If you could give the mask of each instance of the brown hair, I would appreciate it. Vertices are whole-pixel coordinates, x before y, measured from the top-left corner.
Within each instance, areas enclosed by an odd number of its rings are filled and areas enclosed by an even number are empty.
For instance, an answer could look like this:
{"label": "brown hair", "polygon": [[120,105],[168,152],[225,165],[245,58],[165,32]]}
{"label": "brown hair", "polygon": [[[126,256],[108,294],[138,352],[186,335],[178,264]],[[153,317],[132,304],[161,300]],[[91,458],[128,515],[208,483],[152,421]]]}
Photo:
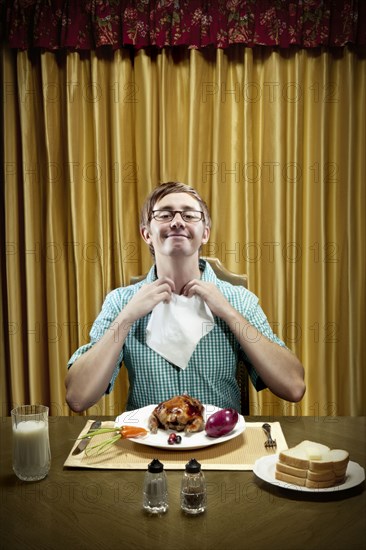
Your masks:
{"label": "brown hair", "polygon": [[211,219],[207,205],[195,189],[183,183],[177,182],[167,182],[161,184],[154,189],[146,199],[141,211],[140,222],[140,228],[148,227],[152,217],[152,213],[155,205],[159,200],[168,195],[174,193],[186,193],[194,197],[199,203],[204,215],[204,222],[206,226],[211,227]]}

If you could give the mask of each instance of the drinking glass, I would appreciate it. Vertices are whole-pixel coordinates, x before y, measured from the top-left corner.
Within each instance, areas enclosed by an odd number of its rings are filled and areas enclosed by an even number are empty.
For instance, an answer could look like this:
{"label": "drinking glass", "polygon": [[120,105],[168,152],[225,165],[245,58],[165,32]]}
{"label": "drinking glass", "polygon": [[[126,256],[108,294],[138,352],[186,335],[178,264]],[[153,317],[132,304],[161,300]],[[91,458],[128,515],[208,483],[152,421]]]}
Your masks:
{"label": "drinking glass", "polygon": [[11,411],[13,438],[13,469],[18,478],[24,481],[36,481],[42,479],[49,473],[51,458],[49,439],[48,420],[49,408],[43,405],[23,405],[15,408]]}

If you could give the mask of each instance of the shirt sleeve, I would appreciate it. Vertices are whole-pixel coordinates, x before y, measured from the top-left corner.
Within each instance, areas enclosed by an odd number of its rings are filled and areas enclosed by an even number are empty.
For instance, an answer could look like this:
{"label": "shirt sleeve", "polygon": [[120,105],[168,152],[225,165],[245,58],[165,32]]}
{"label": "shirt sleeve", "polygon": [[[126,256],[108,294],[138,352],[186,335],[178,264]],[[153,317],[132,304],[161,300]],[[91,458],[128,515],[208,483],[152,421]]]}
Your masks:
{"label": "shirt sleeve", "polygon": [[[126,300],[121,300],[120,291],[117,289],[108,294],[104,302],[100,312],[93,324],[89,335],[91,340],[86,344],[78,348],[71,357],[68,362],[68,369],[72,366],[76,360],[93,347],[94,344],[100,340],[107,330],[115,331],[116,337],[117,339],[117,326],[114,322],[117,316],[123,308],[124,302],[127,303],[127,302],[131,296]],[[112,378],[106,391],[107,394],[111,392],[115,380],[117,376],[123,360],[123,345],[121,348],[112,377]]]}
{"label": "shirt sleeve", "polygon": [[283,347],[288,348],[285,344],[273,331],[264,312],[259,304],[258,298],[256,298],[255,302],[250,310],[246,316],[245,314],[246,319],[257,329],[257,333],[252,340],[255,341],[263,335],[267,337],[271,341]]}
{"label": "shirt sleeve", "polygon": [[[246,289],[245,293],[246,295],[244,302],[245,306],[241,312],[241,313],[253,327],[257,329],[257,331],[252,339],[253,343],[254,343],[263,336],[267,338],[272,342],[283,347],[288,348],[285,344],[273,331],[264,312],[259,304],[258,297]],[[257,391],[261,391],[267,387],[251,363],[244,351],[241,348],[241,357],[247,367],[248,373],[253,384]]]}

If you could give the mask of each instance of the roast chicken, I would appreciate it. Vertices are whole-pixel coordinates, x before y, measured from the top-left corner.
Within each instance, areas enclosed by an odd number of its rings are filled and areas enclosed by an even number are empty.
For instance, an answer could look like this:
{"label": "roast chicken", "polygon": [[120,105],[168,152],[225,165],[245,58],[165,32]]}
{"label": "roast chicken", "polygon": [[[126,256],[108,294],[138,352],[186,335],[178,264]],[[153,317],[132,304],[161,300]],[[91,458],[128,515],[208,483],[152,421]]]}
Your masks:
{"label": "roast chicken", "polygon": [[172,398],[157,405],[150,416],[148,424],[152,433],[157,433],[158,428],[169,429],[176,431],[185,431],[186,433],[202,431],[205,424],[203,416],[204,407],[198,399],[193,398],[186,394],[183,394]]}

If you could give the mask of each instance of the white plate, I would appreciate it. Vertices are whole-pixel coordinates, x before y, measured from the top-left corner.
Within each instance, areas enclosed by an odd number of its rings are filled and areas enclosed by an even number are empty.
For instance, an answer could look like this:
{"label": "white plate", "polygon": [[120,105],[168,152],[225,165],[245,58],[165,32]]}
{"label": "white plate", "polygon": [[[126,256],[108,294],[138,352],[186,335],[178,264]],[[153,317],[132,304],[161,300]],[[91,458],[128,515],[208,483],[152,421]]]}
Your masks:
{"label": "white plate", "polygon": [[257,477],[275,486],[287,489],[304,492],[331,492],[342,491],[358,485],[365,480],[365,470],[357,463],[350,461],[347,468],[345,482],[339,485],[327,488],[318,488],[314,489],[295,485],[278,480],[275,477],[275,467],[278,459],[278,455],[272,455],[259,458],[254,464],[253,471]]}
{"label": "white plate", "polygon": [[[166,430],[158,429],[158,433],[154,434],[149,433],[146,437],[140,438],[133,438],[129,440],[143,445],[147,445],[175,451],[196,449],[222,443],[232,439],[244,432],[245,428],[245,421],[242,415],[239,414],[238,422],[233,430],[227,435],[217,438],[212,438],[207,436],[205,431],[189,434],[183,432],[179,432],[182,438],[181,444],[168,445],[168,436],[174,430]],[[148,429],[148,420],[156,405],[151,405],[132,411],[127,411],[118,416],[115,421],[115,426],[119,427],[123,425],[137,426]],[[205,409],[204,417],[206,421],[210,415],[222,409],[211,405],[204,405]]]}

